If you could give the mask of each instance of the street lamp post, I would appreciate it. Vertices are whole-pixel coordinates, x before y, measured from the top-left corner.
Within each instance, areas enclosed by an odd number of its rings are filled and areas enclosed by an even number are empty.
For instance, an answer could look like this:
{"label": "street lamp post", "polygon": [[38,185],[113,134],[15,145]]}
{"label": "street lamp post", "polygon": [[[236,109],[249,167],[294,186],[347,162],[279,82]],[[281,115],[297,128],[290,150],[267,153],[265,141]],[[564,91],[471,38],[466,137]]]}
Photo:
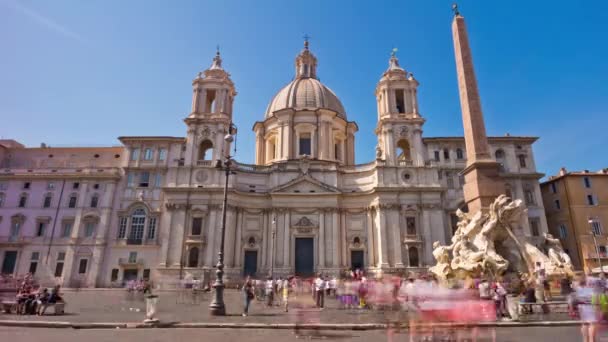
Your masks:
{"label": "street lamp post", "polygon": [[[226,312],[223,294],[225,286],[223,282],[224,266],[224,250],[226,223],[227,201],[229,178],[231,171],[232,161],[228,150],[223,167],[221,160],[218,160],[216,167],[224,169],[225,173],[225,181],[223,198],[222,217],[221,234],[220,247],[218,255],[218,262],[216,266],[216,279],[213,285],[215,292],[214,297],[209,306],[210,312],[212,315],[219,316],[224,316]],[[236,126],[231,124],[228,134],[223,138],[227,144],[234,142],[234,136],[236,133]]]}
{"label": "street lamp post", "polygon": [[597,243],[596,234],[593,228],[593,221],[590,217],[588,220],[591,230],[591,232],[593,239],[596,252],[596,256],[597,260],[600,270],[600,274],[604,274],[603,266],[602,265],[600,255],[599,248]]}

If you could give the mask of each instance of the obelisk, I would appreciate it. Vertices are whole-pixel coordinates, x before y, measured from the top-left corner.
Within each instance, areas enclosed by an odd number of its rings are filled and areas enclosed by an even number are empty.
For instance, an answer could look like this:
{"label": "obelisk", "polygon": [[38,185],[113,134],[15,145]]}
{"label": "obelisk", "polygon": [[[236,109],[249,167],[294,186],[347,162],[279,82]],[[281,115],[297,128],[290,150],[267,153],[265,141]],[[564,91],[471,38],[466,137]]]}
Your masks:
{"label": "obelisk", "polygon": [[464,19],[458,11],[454,4],[454,16],[452,26],[457,74],[467,157],[467,164],[462,173],[466,182],[463,187],[465,201],[468,206],[469,212],[474,213],[483,209],[487,209],[497,196],[505,192],[504,183],[499,180],[499,165],[491,156],[488,144],[478,88],[473,66],[473,62]]}

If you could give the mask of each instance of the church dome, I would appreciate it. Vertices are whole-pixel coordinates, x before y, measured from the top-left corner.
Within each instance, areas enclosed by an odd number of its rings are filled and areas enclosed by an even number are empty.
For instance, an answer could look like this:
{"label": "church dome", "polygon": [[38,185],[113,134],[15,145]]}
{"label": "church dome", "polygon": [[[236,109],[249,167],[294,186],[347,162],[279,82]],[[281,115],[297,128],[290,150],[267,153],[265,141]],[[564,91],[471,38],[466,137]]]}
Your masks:
{"label": "church dome", "polygon": [[317,79],[316,74],[317,58],[310,52],[307,39],[303,49],[295,59],[296,75],[295,79],[280,90],[271,100],[266,110],[265,118],[271,117],[274,112],[284,109],[291,108],[296,110],[311,109],[309,110],[326,109],[336,112],[338,116],[346,120],[346,114],[343,105],[333,91],[324,85]]}
{"label": "church dome", "polygon": [[318,109],[322,108],[331,110],[336,112],[339,117],[346,119],[345,111],[341,102],[332,90],[315,78],[297,78],[284,87],[273,97],[268,106],[265,114],[265,118],[269,117],[276,111],[288,108],[292,108],[297,110],[306,109]]}

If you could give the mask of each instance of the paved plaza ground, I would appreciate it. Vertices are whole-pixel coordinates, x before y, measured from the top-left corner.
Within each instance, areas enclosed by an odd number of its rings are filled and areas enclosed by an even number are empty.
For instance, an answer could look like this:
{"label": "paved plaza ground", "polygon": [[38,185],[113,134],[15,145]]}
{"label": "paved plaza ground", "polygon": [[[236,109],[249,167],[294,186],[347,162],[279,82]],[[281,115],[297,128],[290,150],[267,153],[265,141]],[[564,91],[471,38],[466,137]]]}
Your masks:
{"label": "paved plaza ground", "polygon": [[[144,341],[148,342],[183,341],[193,340],[198,341],[241,341],[254,342],[319,340],[334,341],[373,342],[388,341],[386,331],[346,331],[342,332],[330,331],[321,331],[319,335],[308,338],[304,337],[297,338],[291,330],[249,329],[128,329],[112,330],[114,329],[88,330],[28,328],[16,328],[0,327],[0,341],[23,342],[27,341],[62,342],[82,341],[95,342]],[[582,340],[579,327],[554,327],[548,328],[532,327],[524,328],[496,328],[497,341],[503,342],[518,341],[562,341],[566,342]],[[409,342],[409,336],[406,332],[394,336],[391,342]],[[478,339],[478,341],[489,341],[489,332],[485,331],[486,337]],[[608,333],[603,333],[599,341],[607,341]]]}
{"label": "paved plaza ground", "polygon": [[[188,323],[192,322],[229,323],[295,323],[295,318],[292,311],[286,314],[281,307],[268,308],[262,302],[255,300],[251,304],[249,317],[242,317],[243,298],[241,292],[234,290],[226,290],[225,297],[227,316],[221,317],[211,316],[208,309],[213,293],[205,293],[194,298],[190,292],[182,293],[175,291],[161,291],[154,293],[159,295],[159,303],[158,318],[163,322],[177,322]],[[47,315],[42,317],[30,315],[25,316],[0,314],[0,320],[48,321],[85,322],[141,322],[145,317],[145,303],[142,294],[130,294],[125,290],[117,289],[83,290],[78,291],[70,290],[64,291],[64,296],[67,302],[66,315],[60,316]],[[327,297],[325,310],[313,311],[315,321],[328,324],[339,323],[357,324],[362,323],[386,323],[387,314],[381,311],[353,309],[349,310],[339,309],[337,300]],[[569,319],[567,315],[562,313],[552,313],[545,315],[540,314],[527,317],[531,320],[548,320],[553,321]]]}

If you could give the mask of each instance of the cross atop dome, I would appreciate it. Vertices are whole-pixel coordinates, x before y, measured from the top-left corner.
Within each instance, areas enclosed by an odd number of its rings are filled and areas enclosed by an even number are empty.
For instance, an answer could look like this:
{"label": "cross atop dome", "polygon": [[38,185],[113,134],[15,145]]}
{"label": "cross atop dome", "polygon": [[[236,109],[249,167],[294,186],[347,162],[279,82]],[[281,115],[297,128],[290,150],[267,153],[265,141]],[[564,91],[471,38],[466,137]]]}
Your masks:
{"label": "cross atop dome", "polygon": [[216,54],[214,58],[211,66],[209,69],[210,70],[223,70],[222,65],[222,60],[220,54],[219,45],[217,45],[216,50]]}

